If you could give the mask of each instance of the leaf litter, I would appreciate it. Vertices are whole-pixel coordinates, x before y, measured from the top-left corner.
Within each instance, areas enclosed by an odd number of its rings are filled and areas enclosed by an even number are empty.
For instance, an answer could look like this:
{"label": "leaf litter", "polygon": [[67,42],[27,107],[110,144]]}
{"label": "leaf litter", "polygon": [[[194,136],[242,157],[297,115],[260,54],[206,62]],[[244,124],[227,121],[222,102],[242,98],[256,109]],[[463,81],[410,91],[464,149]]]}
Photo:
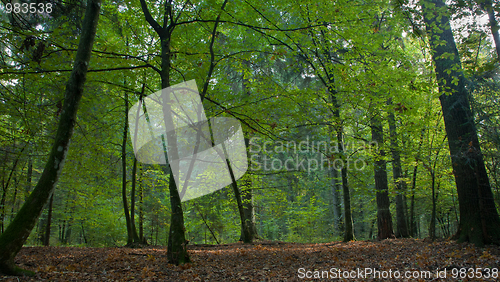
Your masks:
{"label": "leaf litter", "polygon": [[[458,244],[448,239],[434,242],[418,239],[388,239],[381,241],[360,241],[308,244],[262,241],[251,244],[236,243],[221,245],[192,245],[188,247],[192,263],[176,266],[167,263],[167,247],[151,246],[142,248],[32,247],[24,247],[15,259],[17,266],[37,272],[35,277],[0,276],[0,281],[309,281],[320,280],[355,281],[498,281],[494,277],[478,279],[479,275],[500,267],[500,246],[489,246],[479,248],[467,243]],[[408,271],[411,275],[425,271],[432,273],[432,277],[406,278],[374,277],[362,272],[367,269],[380,272],[382,276],[397,271],[402,275]],[[447,277],[437,277],[437,271],[446,272]],[[468,276],[462,278],[458,277],[460,269]],[[340,276],[341,272],[347,275],[347,271],[351,272],[350,277]],[[315,275],[319,275],[320,279],[314,279]],[[470,274],[473,269],[474,275]]]}

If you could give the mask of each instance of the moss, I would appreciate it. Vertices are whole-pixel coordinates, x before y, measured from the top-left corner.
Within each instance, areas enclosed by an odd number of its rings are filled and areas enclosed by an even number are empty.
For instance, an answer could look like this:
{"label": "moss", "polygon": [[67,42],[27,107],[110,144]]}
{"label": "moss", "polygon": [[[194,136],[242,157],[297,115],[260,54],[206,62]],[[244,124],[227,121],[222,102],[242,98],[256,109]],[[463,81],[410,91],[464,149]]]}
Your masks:
{"label": "moss", "polygon": [[35,272],[17,267],[13,262],[2,262],[4,263],[0,263],[0,274],[8,275],[21,276],[34,276]]}

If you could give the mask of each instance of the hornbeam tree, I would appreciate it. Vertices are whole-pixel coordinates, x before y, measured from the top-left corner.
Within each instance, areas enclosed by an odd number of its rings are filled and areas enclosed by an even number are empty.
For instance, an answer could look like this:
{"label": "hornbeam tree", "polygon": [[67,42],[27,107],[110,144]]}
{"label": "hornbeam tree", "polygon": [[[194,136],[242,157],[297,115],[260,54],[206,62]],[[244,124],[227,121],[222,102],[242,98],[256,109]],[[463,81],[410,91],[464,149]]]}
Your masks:
{"label": "hornbeam tree", "polygon": [[468,91],[466,87],[466,79],[463,73],[460,59],[452,32],[448,14],[448,8],[442,0],[430,0],[422,3],[423,15],[429,39],[435,71],[440,93],[440,101],[442,108],[454,175],[458,194],[460,217],[459,227],[455,237],[460,242],[467,241],[479,246],[489,243],[500,243],[500,219],[495,204],[479,143],[475,125],[468,98]]}

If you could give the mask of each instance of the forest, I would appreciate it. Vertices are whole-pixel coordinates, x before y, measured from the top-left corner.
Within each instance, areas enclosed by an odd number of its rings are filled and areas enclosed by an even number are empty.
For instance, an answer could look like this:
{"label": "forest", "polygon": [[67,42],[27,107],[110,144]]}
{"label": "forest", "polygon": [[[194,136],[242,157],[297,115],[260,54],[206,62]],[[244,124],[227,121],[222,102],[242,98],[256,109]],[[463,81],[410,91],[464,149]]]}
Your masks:
{"label": "forest", "polygon": [[[1,0],[0,15],[0,281],[248,281],[289,281],[315,279],[421,281],[433,279],[456,281],[497,280],[500,261],[500,93],[500,2],[493,0],[320,0],[316,1],[194,0]],[[200,156],[211,151],[216,162]]]}

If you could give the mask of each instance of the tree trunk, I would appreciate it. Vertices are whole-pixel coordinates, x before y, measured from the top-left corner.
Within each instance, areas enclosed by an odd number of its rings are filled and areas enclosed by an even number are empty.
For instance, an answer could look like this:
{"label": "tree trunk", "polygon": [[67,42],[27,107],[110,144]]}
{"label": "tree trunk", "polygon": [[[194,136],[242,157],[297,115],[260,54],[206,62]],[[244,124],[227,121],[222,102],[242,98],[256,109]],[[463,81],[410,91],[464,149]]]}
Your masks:
{"label": "tree trunk", "polygon": [[416,229],[415,208],[415,196],[416,182],[418,165],[415,165],[414,167],[412,181],[411,197],[410,210],[409,222],[410,226],[410,236],[415,238],[416,234]]}
{"label": "tree trunk", "polygon": [[43,245],[45,246],[49,246],[50,244],[51,225],[52,219],[53,203],[54,193],[53,193],[50,198],[48,208],[47,219],[45,227],[45,232]]}
{"label": "tree trunk", "polygon": [[[28,157],[28,161],[27,178],[26,191],[25,195],[28,195],[31,191],[32,185],[32,180],[33,164],[32,162],[31,149]],[[26,196],[25,200],[24,198],[25,202],[27,200],[27,196]]]}
{"label": "tree trunk", "polygon": [[429,236],[431,240],[435,240],[436,236],[436,205],[435,186],[435,173],[431,171],[431,181],[432,201],[432,207],[430,224],[429,229]]}
{"label": "tree trunk", "polygon": [[371,118],[371,123],[372,141],[374,141],[379,150],[374,157],[375,159],[374,163],[375,185],[376,191],[377,213],[378,239],[380,240],[394,237],[393,230],[391,213],[390,212],[390,201],[388,195],[388,186],[385,155],[385,151],[381,147],[383,144],[383,127],[380,118],[376,116]]}
{"label": "tree trunk", "polygon": [[135,223],[135,195],[137,180],[136,174],[137,170],[137,160],[135,157],[134,159],[132,171],[132,178],[131,197],[130,218],[131,230],[132,228],[133,242],[136,244],[141,244],[142,242],[138,235]]}
{"label": "tree trunk", "polygon": [[67,223],[67,226],[65,228],[65,234],[63,234],[63,239],[62,243],[65,244],[70,244],[71,242],[70,238],[71,240],[72,223],[73,219],[71,218],[70,218]]}
{"label": "tree trunk", "polygon": [[[24,146],[17,156],[13,163],[12,169],[10,171],[7,181],[3,180],[2,182],[2,186],[3,190],[1,199],[0,200],[0,206],[1,210],[0,215],[0,233],[3,233],[4,229],[6,210],[6,201],[8,188],[16,170],[19,159],[20,159],[23,152],[26,148],[28,145]],[[6,150],[6,158],[7,160],[8,153]],[[16,182],[15,177],[14,178],[14,182]]]}
{"label": "tree trunk", "polygon": [[69,148],[69,144],[73,131],[76,119],[76,115],[83,92],[83,88],[89,63],[98,21],[101,4],[101,0],[88,0],[82,31],[73,69],[66,87],[65,96],[65,100],[61,114],[55,140],[43,172],[36,186],[14,219],[0,237],[0,272],[5,274],[18,275],[26,274],[33,275],[34,273],[16,267],[14,263],[14,258],[24,244],[41,213],[45,204],[52,194],[62,170],[63,164]]}
{"label": "tree trunk", "polygon": [[127,170],[126,155],[126,151],[128,135],[128,94],[125,90],[125,111],[124,109],[125,117],[123,131],[122,144],[121,148],[122,170],[122,202],[124,210],[126,223],[127,235],[127,246],[132,245],[133,241],[133,232],[131,227],[131,223],[129,210],[127,196]]}
{"label": "tree trunk", "polygon": [[[167,258],[170,263],[178,265],[186,263],[190,261],[187,251],[183,213],[181,199],[175,182],[173,170],[178,168],[169,165],[161,167],[166,175],[170,173],[169,182],[169,188],[171,208],[171,221],[168,239]],[[170,87],[171,52],[170,47],[170,42],[172,33],[175,26],[175,20],[170,18],[173,16],[172,10],[175,9],[171,1],[165,0],[164,22],[162,26],[153,18],[148,9],[145,0],[140,0],[142,10],[146,20],[159,36],[161,44],[161,67],[160,71],[161,81],[161,88],[164,89]],[[167,132],[166,136],[162,134],[165,158],[168,161],[167,150],[174,159],[178,159],[177,144],[177,138],[174,131]],[[166,128],[174,128],[171,113],[171,108],[169,103],[170,93],[166,92],[163,96],[163,110],[165,118],[164,120]]]}
{"label": "tree trunk", "polygon": [[347,167],[345,164],[347,159],[344,155],[344,142],[343,129],[344,129],[340,115],[340,106],[338,103],[336,96],[337,92],[333,86],[335,81],[332,73],[326,71],[328,78],[329,83],[327,87],[332,103],[333,110],[332,108],[333,117],[335,121],[336,125],[337,144],[338,150],[339,155],[344,159],[344,163],[340,171],[341,173],[342,187],[344,207],[344,236],[343,241],[347,242],[355,239],[354,235],[352,213],[351,209],[350,194],[349,186],[348,184]]}
{"label": "tree trunk", "polygon": [[[355,240],[354,234],[353,223],[351,208],[350,194],[347,177],[347,166],[344,165],[341,170],[342,184],[343,189],[344,211],[344,224],[345,230],[344,237],[343,241],[346,242],[350,241]],[[342,144],[343,147],[343,141]]]}
{"label": "tree trunk", "polygon": [[[241,225],[240,241],[251,243],[254,239],[258,238],[257,228],[256,228],[254,208],[253,197],[251,187],[252,183],[250,178],[246,177],[244,181],[245,190],[241,189],[241,197],[243,212],[243,217],[242,222],[246,222],[247,226]],[[241,85],[243,94],[247,96],[251,95],[250,89],[246,86],[250,84],[249,79],[244,77],[246,76],[242,72],[242,81]],[[250,66],[250,62],[246,60],[243,60],[243,63],[249,70]],[[246,148],[249,148],[249,139],[244,137]],[[245,235],[247,231],[249,232],[247,236]],[[230,167],[227,169],[232,170],[232,168]],[[250,167],[250,162],[247,166]],[[245,228],[249,228],[246,231]]]}
{"label": "tree trunk", "polygon": [[[143,224],[144,220],[143,205],[143,188],[144,190],[142,178],[141,176],[141,180],[139,188],[139,236],[140,240],[143,244],[147,244],[147,241],[145,237],[144,236],[144,228]],[[142,173],[142,165],[141,167],[141,175]]]}
{"label": "tree trunk", "polygon": [[402,177],[402,170],[400,152],[397,135],[395,117],[393,112],[389,112],[388,117],[389,124],[391,151],[392,157],[393,179],[395,183],[397,193],[395,198],[396,206],[396,237],[401,237],[405,238],[409,236],[406,217],[405,207],[406,195],[405,197],[406,189],[405,188],[406,184]]}
{"label": "tree trunk", "polygon": [[331,168],[330,173],[331,171],[332,183],[331,181],[332,189],[332,197],[333,213],[334,221],[333,219],[335,235],[337,236],[341,232],[344,230],[341,217],[342,217],[341,211],[340,192],[339,186],[342,186],[337,184],[339,183],[338,179],[338,170],[334,168]]}
{"label": "tree trunk", "polygon": [[[255,222],[255,215],[254,210],[253,197],[251,187],[251,180],[247,179],[248,183],[245,185],[247,189],[242,189],[241,193],[241,197],[243,209],[244,219],[247,223],[250,234],[250,238],[252,239],[258,238],[258,235]],[[241,233],[241,241],[245,241],[243,235],[244,237],[244,233],[243,226],[242,224]]]}
{"label": "tree trunk", "polygon": [[[231,183],[237,204],[238,209],[240,217],[242,232],[242,239],[244,243],[253,243],[255,233],[251,229],[251,218],[247,220],[245,216],[245,212],[243,203],[240,190],[239,190],[234,174],[230,161],[226,159],[227,166],[231,179]],[[224,144],[225,143],[221,143],[222,148],[224,152],[219,154],[224,156],[228,156],[228,153]]]}
{"label": "tree trunk", "polygon": [[500,219],[495,204],[479,143],[473,116],[470,107],[466,85],[466,80],[463,74],[459,55],[456,47],[447,13],[447,7],[442,0],[431,0],[422,3],[424,19],[434,62],[436,77],[439,85],[440,97],[451,158],[452,165],[456,183],[459,202],[460,216],[459,227],[455,237],[460,242],[467,241],[482,247],[485,243],[500,242]]}
{"label": "tree trunk", "polygon": [[499,31],[498,23],[495,16],[495,11],[493,7],[492,2],[491,0],[481,0],[483,1],[479,1],[482,9],[486,11],[488,15],[490,28],[494,41],[497,55],[497,60],[500,60],[500,39],[498,31]]}

